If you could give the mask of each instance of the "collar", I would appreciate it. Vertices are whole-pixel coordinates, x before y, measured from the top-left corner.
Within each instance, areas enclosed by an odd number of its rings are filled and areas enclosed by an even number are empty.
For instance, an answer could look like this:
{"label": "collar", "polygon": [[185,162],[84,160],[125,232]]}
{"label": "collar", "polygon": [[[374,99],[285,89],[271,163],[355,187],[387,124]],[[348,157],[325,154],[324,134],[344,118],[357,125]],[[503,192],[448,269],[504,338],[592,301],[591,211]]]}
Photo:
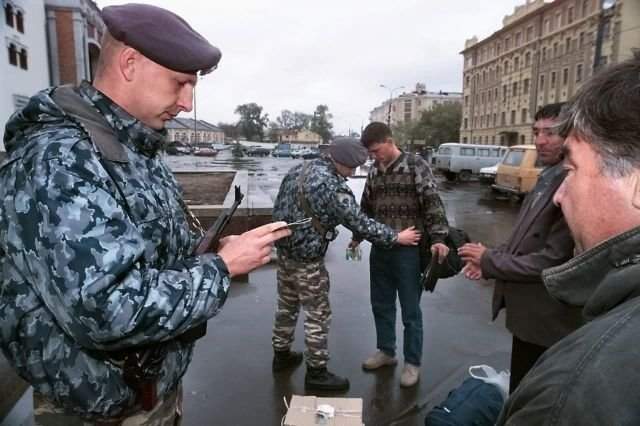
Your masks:
{"label": "collar", "polygon": [[326,163],[326,167],[328,168],[329,172],[333,174],[337,177],[342,181],[346,181],[347,179],[339,173],[331,157],[327,155],[323,155],[319,158],[322,160]]}
{"label": "collar", "polygon": [[115,131],[120,141],[150,157],[154,156],[161,147],[165,144],[167,132],[165,128],[160,132],[147,126],[134,117],[101,92],[86,81],[83,81],[78,88],[80,94],[93,104],[100,112]]}
{"label": "collar", "polygon": [[585,252],[563,264],[543,271],[543,280],[547,289],[552,296],[560,301],[573,306],[584,306],[583,313],[584,317],[589,320],[601,315],[632,298],[640,296],[640,241],[640,226],[603,242],[597,246]]}
{"label": "collar", "polygon": [[376,161],[375,167],[376,165],[377,169],[384,173],[388,171],[392,170],[400,163],[404,160],[407,154],[401,149],[399,147],[400,155],[395,159],[387,166],[386,167],[381,164],[377,162]]}

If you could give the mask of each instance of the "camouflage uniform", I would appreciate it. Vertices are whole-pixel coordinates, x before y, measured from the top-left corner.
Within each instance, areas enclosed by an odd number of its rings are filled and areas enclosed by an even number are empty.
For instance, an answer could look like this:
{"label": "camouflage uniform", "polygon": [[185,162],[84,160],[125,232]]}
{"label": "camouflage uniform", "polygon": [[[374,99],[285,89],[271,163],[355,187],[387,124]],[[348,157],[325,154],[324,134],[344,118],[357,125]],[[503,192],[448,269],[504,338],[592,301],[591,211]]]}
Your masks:
{"label": "camouflage uniform", "polygon": [[216,254],[192,255],[199,237],[190,232],[181,202],[181,194],[175,178],[157,154],[165,135],[146,127],[88,84],[84,82],[77,90],[83,101],[102,114],[121,143],[121,157],[99,150],[79,123],[60,108],[51,97],[55,88],[42,91],[8,121],[4,138],[9,157],[0,168],[0,269],[3,283],[0,292],[0,344],[5,356],[21,376],[30,383],[38,394],[66,413],[88,419],[103,420],[136,413],[135,394],[124,382],[120,364],[109,357],[109,352],[164,342],[166,353],[157,382],[157,395],[167,395],[176,390],[191,360],[193,344],[186,344],[174,338],[219,312],[227,296],[229,278],[225,263]]}
{"label": "camouflage uniform", "polygon": [[[324,257],[329,241],[310,225],[295,229],[291,236],[276,242],[278,250],[278,302],[273,333],[273,348],[278,351],[290,349],[301,304],[305,312],[305,341],[307,348],[306,360],[310,367],[319,368],[326,366],[329,357],[327,344],[331,313],[329,302],[329,277],[324,265]],[[362,213],[352,192],[347,185],[346,179],[339,175],[331,159],[322,157],[310,162],[303,180],[303,190],[311,210],[325,228],[332,229],[341,224],[377,244],[389,247],[397,241],[397,233],[387,226],[374,221]],[[288,172],[282,183],[274,205],[273,219],[291,222],[307,217],[298,198],[298,179],[302,171],[302,165],[298,165]]]}

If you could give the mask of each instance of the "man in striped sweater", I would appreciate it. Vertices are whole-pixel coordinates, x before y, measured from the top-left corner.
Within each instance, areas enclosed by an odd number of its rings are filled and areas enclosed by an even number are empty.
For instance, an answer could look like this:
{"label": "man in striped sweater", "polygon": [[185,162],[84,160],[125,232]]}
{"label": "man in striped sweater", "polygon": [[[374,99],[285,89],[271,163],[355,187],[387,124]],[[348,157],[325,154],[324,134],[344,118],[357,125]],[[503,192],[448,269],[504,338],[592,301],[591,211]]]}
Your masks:
{"label": "man in striped sweater", "polygon": [[[389,226],[397,231],[413,226],[423,231],[423,238],[427,238],[429,249],[442,262],[448,253],[448,247],[443,243],[448,233],[448,225],[442,201],[437,192],[437,184],[429,166],[421,157],[401,151],[393,140],[391,130],[384,123],[374,122],[367,125],[360,140],[376,161],[369,173],[361,202],[361,208],[370,217]],[[389,365],[395,365],[396,338],[395,334],[396,298],[399,298],[404,329],[403,349],[405,363],[400,382],[403,387],[414,386],[419,378],[422,350],[423,333],[420,300],[422,289],[419,281],[421,248],[393,246],[389,248],[374,244],[370,256],[370,295],[376,330],[378,351],[363,363],[364,370],[373,370]],[[356,247],[362,238],[355,234],[350,247]]]}

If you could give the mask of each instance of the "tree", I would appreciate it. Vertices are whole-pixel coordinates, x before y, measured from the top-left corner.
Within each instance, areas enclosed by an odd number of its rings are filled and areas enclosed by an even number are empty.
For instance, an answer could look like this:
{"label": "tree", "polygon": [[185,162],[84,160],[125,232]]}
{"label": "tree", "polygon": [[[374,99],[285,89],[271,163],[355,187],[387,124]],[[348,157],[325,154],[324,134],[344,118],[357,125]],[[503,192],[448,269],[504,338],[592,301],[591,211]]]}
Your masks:
{"label": "tree", "polygon": [[239,133],[239,132],[236,124],[227,123],[221,122],[219,122],[217,126],[218,127],[223,131],[226,138],[230,138],[234,140],[238,139]]}
{"label": "tree", "polygon": [[424,139],[427,146],[431,146],[435,147],[442,143],[452,141],[458,141],[460,136],[459,132],[462,116],[462,108],[461,104],[455,103],[448,103],[434,106],[431,110],[423,112],[417,123],[415,134],[418,139]]}
{"label": "tree", "polygon": [[333,115],[328,112],[328,106],[324,105],[318,105],[311,119],[310,130],[316,133],[322,137],[323,143],[328,143],[332,136],[332,131],[333,125],[330,121]]}
{"label": "tree", "polygon": [[255,103],[250,103],[237,106],[234,112],[240,115],[240,119],[237,124],[237,126],[241,134],[248,140],[256,140],[263,141],[264,137],[264,130],[268,123],[268,114],[262,114],[262,110],[263,108]]}
{"label": "tree", "polygon": [[292,112],[289,110],[282,110],[280,116],[276,120],[277,123],[282,129],[298,131],[309,127],[312,117],[311,115],[300,112]]}

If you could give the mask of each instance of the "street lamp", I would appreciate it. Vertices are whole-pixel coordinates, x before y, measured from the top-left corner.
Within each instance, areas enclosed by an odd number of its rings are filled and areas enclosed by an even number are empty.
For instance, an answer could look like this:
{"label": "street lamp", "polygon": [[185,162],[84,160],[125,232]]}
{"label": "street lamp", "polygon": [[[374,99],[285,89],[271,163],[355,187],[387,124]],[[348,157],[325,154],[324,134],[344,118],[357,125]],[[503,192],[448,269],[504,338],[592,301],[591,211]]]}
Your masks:
{"label": "street lamp", "polygon": [[391,108],[393,96],[393,92],[397,90],[405,88],[403,87],[405,86],[401,86],[393,88],[393,89],[388,87],[383,84],[380,84],[380,87],[389,90],[389,102],[387,118],[387,124],[390,128],[391,114]]}

